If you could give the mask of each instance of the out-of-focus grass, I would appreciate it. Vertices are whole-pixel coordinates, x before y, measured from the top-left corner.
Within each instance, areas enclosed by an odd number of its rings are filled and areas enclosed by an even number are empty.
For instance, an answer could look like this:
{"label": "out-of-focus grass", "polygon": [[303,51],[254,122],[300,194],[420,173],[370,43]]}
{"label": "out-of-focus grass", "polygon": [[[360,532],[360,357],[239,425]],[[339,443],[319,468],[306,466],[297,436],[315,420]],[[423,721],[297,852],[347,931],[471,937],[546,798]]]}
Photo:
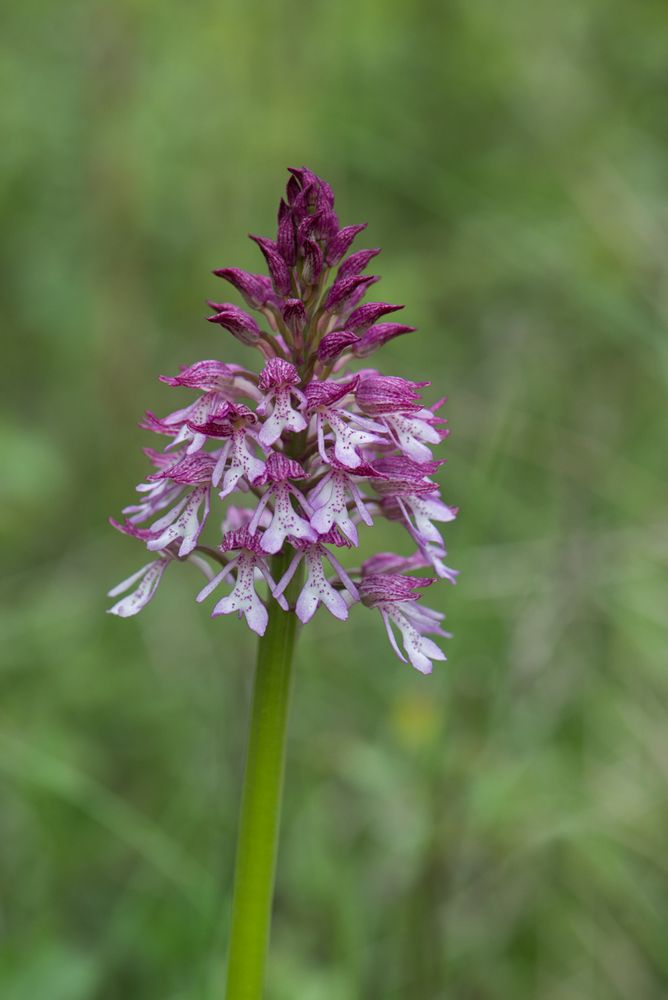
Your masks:
{"label": "out-of-focus grass", "polygon": [[[120,0],[113,4],[29,0],[4,6],[0,50],[2,145],[0,151],[5,408],[1,426],[3,584],[0,740],[0,994],[8,1000],[190,1000],[215,993],[221,979],[253,642],[240,623],[210,619],[191,599],[199,582],[187,570],[167,576],[159,597],[139,619],[123,622],[104,616],[104,591],[138,564],[139,550],[107,527],[144,471],[136,420],[146,405],[163,413],[174,399],[154,376],[201,357],[242,358],[242,350],[204,322],[204,298],[222,294],[211,267],[259,265],[245,231],[270,233],[286,164],[306,162],[334,184],[343,221],[370,220],[367,245],[382,245],[383,296],[410,304],[405,314],[421,331],[388,347],[378,363],[449,393],[446,495],[463,513],[448,535],[461,583],[430,594],[450,616],[449,662],[426,680],[392,659],[378,620],[358,608],[344,627],[321,612],[301,639],[268,997],[272,1000],[388,1000],[393,997],[470,1000],[658,1000],[666,995],[666,577],[665,406],[668,363],[666,40],[664,4],[569,0],[561,5],[452,3],[183,4]],[[391,547],[392,528],[377,528],[372,537]]]}

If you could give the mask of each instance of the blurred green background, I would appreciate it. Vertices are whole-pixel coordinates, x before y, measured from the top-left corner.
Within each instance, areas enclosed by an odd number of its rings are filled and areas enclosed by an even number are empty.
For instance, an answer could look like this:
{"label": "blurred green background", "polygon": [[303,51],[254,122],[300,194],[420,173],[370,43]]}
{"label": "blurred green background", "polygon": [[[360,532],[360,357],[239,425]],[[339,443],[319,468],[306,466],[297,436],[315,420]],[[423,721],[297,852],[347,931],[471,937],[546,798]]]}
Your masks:
{"label": "blurred green background", "polygon": [[[168,575],[151,607],[130,622],[105,616],[106,590],[143,563],[141,548],[108,527],[144,475],[146,434],[135,426],[145,407],[169,413],[176,397],[155,378],[202,357],[249,360],[238,343],[204,322],[204,299],[226,294],[210,269],[229,264],[259,270],[261,257],[245,233],[271,234],[287,165],[307,164],[334,184],[341,222],[371,222],[361,246],[383,245],[381,297],[408,304],[404,318],[421,329],[376,356],[385,371],[433,380],[433,393],[449,395],[444,496],[463,511],[447,537],[460,582],[429,593],[456,633],[429,680],[392,658],[379,618],[359,608],[343,626],[321,610],[299,643],[268,1000],[609,1000],[658,1000],[668,995],[666,569],[668,546],[665,480],[668,277],[668,41],[665,3],[576,0],[548,4],[379,0],[299,3],[15,0],[3,6],[0,48],[3,326],[0,524],[3,551],[0,738],[0,996],[5,1000],[188,1000],[220,996],[253,648],[251,633],[233,619],[212,621],[192,599],[200,581],[188,567]],[[392,527],[373,530],[380,547],[394,546]]]}

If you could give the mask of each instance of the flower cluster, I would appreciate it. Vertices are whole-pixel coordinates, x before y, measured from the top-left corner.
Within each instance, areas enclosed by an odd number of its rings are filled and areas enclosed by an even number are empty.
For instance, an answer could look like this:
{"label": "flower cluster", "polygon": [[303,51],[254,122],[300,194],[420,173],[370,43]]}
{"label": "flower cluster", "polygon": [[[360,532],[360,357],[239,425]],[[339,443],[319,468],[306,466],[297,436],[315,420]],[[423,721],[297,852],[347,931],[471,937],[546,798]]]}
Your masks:
{"label": "flower cluster", "polygon": [[[196,599],[205,600],[225,584],[233,588],[213,606],[213,616],[236,613],[260,636],[267,629],[268,611],[256,587],[263,579],[278,606],[307,623],[322,603],[335,618],[346,619],[354,602],[380,612],[397,656],[427,674],[432,660],[446,658],[429,635],[447,636],[441,626],[443,615],[420,605],[418,591],[441,578],[454,582],[456,573],[444,564],[445,548],[438,524],[452,520],[457,511],[443,502],[433,477],[441,464],[431,453],[447,433],[438,412],[442,401],[427,407],[420,395],[429,382],[417,383],[366,368],[354,373],[349,366],[414,328],[387,319],[402,306],[363,300],[378,277],[364,273],[380,249],[348,250],[365,225],[339,226],[331,187],[307,169],[291,169],[285,199],[280,201],[276,240],[252,236],[266,259],[269,277],[228,267],[213,272],[236,289],[257,317],[234,304],[211,302],[210,321],[261,353],[260,373],[216,360],[202,360],[161,381],[172,387],[194,391],[195,399],[161,419],[148,411],[141,426],[169,439],[163,451],[145,449],[153,470],[137,488],[139,501],[124,509],[125,520],[114,527],[143,541],[155,558],[109,594],[124,595],[109,611],[124,618],[135,614],[151,600],[168,565],[185,559],[195,564],[208,580]],[[334,551],[359,546],[358,526],[371,526],[379,516],[401,524],[416,548],[411,556],[379,553],[347,573]],[[216,501],[221,501],[222,533],[216,546],[200,545],[200,535]],[[286,598],[287,587],[300,567],[304,583],[291,608]],[[409,576],[409,572],[429,567],[430,577]]]}

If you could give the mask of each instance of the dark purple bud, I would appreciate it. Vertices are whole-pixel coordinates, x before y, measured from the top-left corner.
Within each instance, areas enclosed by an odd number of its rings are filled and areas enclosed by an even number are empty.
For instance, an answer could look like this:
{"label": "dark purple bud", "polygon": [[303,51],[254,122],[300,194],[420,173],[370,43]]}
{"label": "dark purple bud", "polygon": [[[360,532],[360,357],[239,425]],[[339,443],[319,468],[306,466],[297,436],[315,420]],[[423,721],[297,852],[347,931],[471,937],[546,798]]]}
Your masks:
{"label": "dark purple bud", "polygon": [[346,253],[358,233],[362,231],[367,227],[367,223],[355,225],[342,228],[337,234],[333,236],[330,242],[327,253],[326,262],[328,266],[333,266],[337,264]]}
{"label": "dark purple bud", "polygon": [[333,190],[329,184],[323,179],[313,174],[313,178],[316,182],[320,192],[322,206],[327,205],[330,209],[334,207],[335,198]]}
{"label": "dark purple bud", "polygon": [[293,298],[285,300],[282,309],[283,318],[286,325],[293,335],[300,335],[304,328],[307,318],[306,310],[302,300]]}
{"label": "dark purple bud", "polygon": [[297,231],[297,243],[300,248],[309,238],[326,244],[338,231],[338,220],[335,213],[330,208],[326,207],[310,215],[306,215],[299,223]]}
{"label": "dark purple bud", "polygon": [[214,269],[213,273],[232,284],[242,295],[249,306],[257,309],[261,308],[274,297],[270,280],[266,276],[251,273],[235,268]]}
{"label": "dark purple bud", "polygon": [[414,332],[416,328],[409,326],[396,323],[388,322],[373,325],[365,332],[353,350],[354,356],[358,358],[365,358],[390,340],[396,337],[407,333]]}
{"label": "dark purple bud", "polygon": [[277,248],[287,265],[291,267],[295,264],[297,257],[297,245],[292,212],[290,208],[282,198],[279,207],[278,220]]}
{"label": "dark purple bud", "polygon": [[363,299],[371,285],[379,281],[381,277],[375,276],[371,276],[368,285],[358,287],[349,298],[346,304],[346,316],[350,316],[353,311]]}
{"label": "dark purple bud", "polygon": [[295,198],[292,207],[296,218],[300,220],[305,217],[310,215],[317,207],[317,195],[313,185],[308,182],[299,192]]}
{"label": "dark purple bud", "polygon": [[317,229],[319,222],[319,213],[308,215],[301,220],[297,227],[297,245],[302,248],[306,240],[313,238]]}
{"label": "dark purple bud", "polygon": [[342,311],[349,302],[351,298],[357,290],[361,288],[363,295],[366,288],[376,280],[374,276],[352,275],[335,281],[329,290],[324,305],[325,311]]}
{"label": "dark purple bud", "polygon": [[300,184],[296,176],[291,175],[287,183],[286,190],[286,195],[289,206],[293,206],[295,200],[299,194],[301,189]]}
{"label": "dark purple bud", "polygon": [[342,262],[339,268],[337,277],[342,278],[361,273],[367,266],[371,260],[381,252],[381,248],[373,248],[375,249],[361,250],[353,254]]}
{"label": "dark purple bud", "polygon": [[299,186],[303,189],[310,189],[310,195],[313,199],[312,208],[327,207],[332,208],[334,204],[334,194],[332,189],[328,183],[307,168],[304,167],[300,168],[288,168],[290,172],[297,181]]}
{"label": "dark purple bud", "polygon": [[209,321],[223,326],[239,340],[246,345],[253,346],[259,341],[261,332],[255,320],[243,310],[229,303],[218,304],[213,302],[209,302],[210,307],[215,310],[215,315],[208,317]]}
{"label": "dark purple bud", "polygon": [[309,231],[313,238],[327,244],[337,233],[339,228],[338,219],[335,212],[327,206],[320,208],[317,212],[307,218],[302,225],[308,221],[311,223]]}
{"label": "dark purple bud", "polygon": [[359,338],[351,331],[345,330],[331,332],[323,337],[317,349],[317,356],[320,361],[327,362],[333,361],[338,357],[348,348],[359,343]]}
{"label": "dark purple bud", "polygon": [[322,271],[324,260],[322,251],[317,243],[310,239],[305,241],[303,248],[304,262],[302,273],[302,278],[305,283],[312,285],[316,284]]}
{"label": "dark purple bud", "polygon": [[266,260],[275,291],[280,295],[286,295],[290,293],[291,281],[290,272],[288,266],[279,251],[277,245],[274,241],[264,238],[251,235],[250,237],[260,248]]}
{"label": "dark purple bud", "polygon": [[349,317],[347,323],[347,327],[359,332],[375,323],[383,315],[403,309],[404,305],[395,305],[387,303],[372,303],[364,304],[354,311]]}

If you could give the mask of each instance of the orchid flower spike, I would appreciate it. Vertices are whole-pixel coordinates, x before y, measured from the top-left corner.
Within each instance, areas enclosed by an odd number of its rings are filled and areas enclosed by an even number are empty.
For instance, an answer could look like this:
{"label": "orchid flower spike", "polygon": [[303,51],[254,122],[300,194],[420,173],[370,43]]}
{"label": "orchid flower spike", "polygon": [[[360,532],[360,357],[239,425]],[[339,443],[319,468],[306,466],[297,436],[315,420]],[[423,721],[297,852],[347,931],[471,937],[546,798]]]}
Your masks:
{"label": "orchid flower spike", "polygon": [[[170,563],[191,562],[207,579],[196,600],[200,602],[217,590],[213,617],[234,613],[260,636],[267,629],[268,600],[306,624],[321,606],[338,619],[346,620],[353,605],[380,612],[394,653],[422,673],[430,673],[433,661],[446,658],[431,636],[448,637],[441,625],[443,614],[423,607],[419,591],[440,578],[455,582],[457,573],[446,565],[442,527],[455,518],[458,509],[442,501],[436,475],[442,462],[432,452],[448,434],[436,404],[423,399],[430,384],[354,366],[396,337],[414,333],[415,328],[386,318],[404,307],[383,301],[362,301],[379,277],[365,273],[380,248],[348,251],[366,225],[340,226],[330,185],[306,168],[293,168],[279,210],[276,240],[252,236],[266,262],[267,275],[227,267],[213,271],[240,294],[243,305],[211,300],[210,322],[257,352],[258,364],[247,368],[217,360],[200,360],[161,380],[168,386],[195,394],[163,418],[147,412],[141,426],[167,442],[162,450],[145,449],[153,469],[137,487],[138,500],[124,508],[125,521],[113,526],[144,543],[151,560],[109,593],[118,599],[109,612],[124,618],[138,613],[152,599]],[[412,555],[378,552],[355,569],[345,569],[334,552],[359,547],[361,533],[372,532],[379,519],[394,522],[405,533]],[[287,588],[300,568],[304,582],[299,592]],[[427,567],[432,576],[410,575]]]}

